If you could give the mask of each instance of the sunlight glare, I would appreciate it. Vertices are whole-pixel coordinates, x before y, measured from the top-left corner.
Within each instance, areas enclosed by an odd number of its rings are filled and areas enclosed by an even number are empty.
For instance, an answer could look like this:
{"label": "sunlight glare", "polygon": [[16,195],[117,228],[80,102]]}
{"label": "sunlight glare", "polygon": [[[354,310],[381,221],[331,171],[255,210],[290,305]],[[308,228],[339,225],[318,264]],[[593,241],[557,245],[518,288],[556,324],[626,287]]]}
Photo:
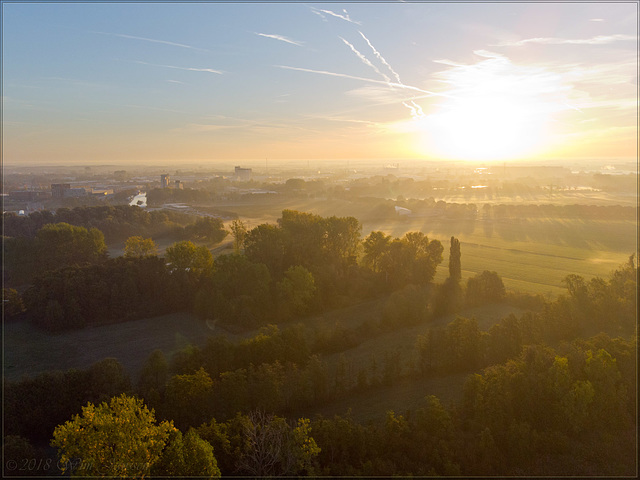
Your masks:
{"label": "sunlight glare", "polygon": [[532,67],[515,66],[503,57],[492,57],[472,66],[456,66],[440,74],[441,78],[452,87],[431,114],[415,119],[414,129],[418,135],[418,148],[422,153],[460,160],[503,160],[511,158],[531,158],[547,146],[547,132],[552,113],[558,110],[558,102],[565,96],[560,80],[557,76]]}

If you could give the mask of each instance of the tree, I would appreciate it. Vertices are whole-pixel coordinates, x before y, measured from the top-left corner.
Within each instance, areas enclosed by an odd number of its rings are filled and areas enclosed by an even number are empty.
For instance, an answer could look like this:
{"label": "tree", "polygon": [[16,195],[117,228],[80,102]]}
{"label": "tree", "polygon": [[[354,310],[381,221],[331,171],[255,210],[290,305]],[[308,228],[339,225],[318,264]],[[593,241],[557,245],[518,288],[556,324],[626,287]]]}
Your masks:
{"label": "tree", "polygon": [[213,262],[213,258],[210,251],[204,246],[197,246],[190,241],[181,241],[175,243],[166,250],[165,258],[171,265],[174,270],[179,270],[202,271],[211,266]]}
{"label": "tree", "polygon": [[73,476],[88,476],[143,477],[149,474],[152,466],[159,460],[171,432],[176,430],[171,422],[156,423],[153,411],[149,411],[142,401],[123,394],[97,406],[89,402],[82,410],[82,414],[75,415],[73,419],[55,428],[50,446],[57,447],[63,472],[70,471]]}
{"label": "tree", "polygon": [[244,242],[247,234],[247,230],[246,226],[242,220],[233,220],[231,224],[230,229],[231,233],[234,238],[233,245],[234,249],[234,253],[238,254],[240,253],[240,249],[244,246]]}
{"label": "tree", "polygon": [[449,262],[449,277],[453,280],[458,282],[461,278],[461,263],[460,256],[461,258],[460,244],[459,240],[452,236],[451,239]]}
{"label": "tree", "polygon": [[107,258],[107,249],[102,232],[96,228],[89,229],[82,227],[73,226],[67,223],[62,222],[44,225],[36,235],[36,251],[40,264],[40,269],[52,269],[70,265],[79,265],[87,263],[97,263]]}
{"label": "tree", "polygon": [[375,272],[379,271],[379,261],[386,252],[391,241],[391,237],[380,231],[374,231],[369,234],[363,243],[364,251],[363,262]]}
{"label": "tree", "polygon": [[493,302],[499,302],[503,300],[506,294],[504,285],[500,276],[496,272],[486,271],[468,279],[467,284],[466,299],[468,304],[473,306]]}
{"label": "tree", "polygon": [[203,422],[206,418],[210,418],[211,400],[213,389],[213,381],[207,372],[202,367],[193,374],[175,375],[169,381],[166,388],[166,397],[167,407],[169,410],[168,414],[176,423],[179,427],[184,429],[190,426],[196,426]]}
{"label": "tree", "polygon": [[152,256],[156,256],[158,252],[158,248],[155,242],[150,238],[144,238],[140,236],[134,236],[128,238],[125,243],[125,249],[124,256],[130,258],[135,258]]}
{"label": "tree", "polygon": [[295,426],[290,426],[284,418],[266,414],[259,411],[253,411],[247,416],[238,416],[232,424],[237,430],[243,441],[236,461],[238,470],[244,474],[259,476],[275,476],[309,474],[311,470],[313,458],[319,454],[320,450],[315,441],[310,435],[310,423],[308,419],[300,418]]}
{"label": "tree", "polygon": [[187,238],[208,240],[209,241],[216,244],[222,241],[228,233],[224,228],[224,224],[220,218],[208,217],[199,217],[194,224],[188,225],[185,228],[185,234]]}
{"label": "tree", "polygon": [[178,429],[171,432],[170,438],[159,462],[154,465],[152,470],[153,476],[205,477],[203,478],[220,478],[221,474],[217,464],[212,445],[207,441],[202,439],[194,429],[190,428],[184,437]]}
{"label": "tree", "polygon": [[7,288],[2,288],[3,313],[5,319],[10,319],[19,315],[23,313],[25,309],[22,299],[20,295],[15,289]]}
{"label": "tree", "polygon": [[309,309],[309,304],[315,295],[316,289],[313,275],[305,268],[301,266],[295,266],[289,268],[285,273],[284,279],[277,284],[278,295],[283,304],[284,308],[294,314],[302,315]]}

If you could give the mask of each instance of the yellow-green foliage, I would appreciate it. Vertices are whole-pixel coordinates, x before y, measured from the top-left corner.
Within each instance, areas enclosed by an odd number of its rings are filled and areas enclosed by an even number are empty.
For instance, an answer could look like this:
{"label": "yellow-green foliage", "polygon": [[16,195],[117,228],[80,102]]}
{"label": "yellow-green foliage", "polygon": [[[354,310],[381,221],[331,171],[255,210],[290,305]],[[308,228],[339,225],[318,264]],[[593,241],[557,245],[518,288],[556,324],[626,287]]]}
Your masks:
{"label": "yellow-green foliage", "polygon": [[82,410],[82,414],[76,416],[71,420],[55,428],[51,445],[58,448],[60,459],[59,465],[64,472],[70,471],[73,476],[109,476],[125,478],[141,478],[148,474],[152,465],[159,460],[170,433],[176,430],[172,422],[156,423],[153,411],[149,411],[142,401],[123,394],[97,406],[89,402]]}

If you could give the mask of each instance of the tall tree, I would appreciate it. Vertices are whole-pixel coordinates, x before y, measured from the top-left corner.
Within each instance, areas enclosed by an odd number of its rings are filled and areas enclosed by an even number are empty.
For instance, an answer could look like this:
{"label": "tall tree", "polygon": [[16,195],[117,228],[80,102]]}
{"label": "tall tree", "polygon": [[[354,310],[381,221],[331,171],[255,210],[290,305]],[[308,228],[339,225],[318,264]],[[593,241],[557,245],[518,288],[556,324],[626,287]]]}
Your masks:
{"label": "tall tree", "polygon": [[449,271],[449,276],[452,280],[456,281],[460,281],[461,277],[461,257],[460,244],[459,240],[452,236],[450,242]]}
{"label": "tall tree", "polygon": [[234,253],[239,254],[241,249],[244,245],[244,243],[247,233],[247,229],[245,223],[241,220],[233,220],[230,227],[231,234],[234,238],[233,245],[234,249]]}

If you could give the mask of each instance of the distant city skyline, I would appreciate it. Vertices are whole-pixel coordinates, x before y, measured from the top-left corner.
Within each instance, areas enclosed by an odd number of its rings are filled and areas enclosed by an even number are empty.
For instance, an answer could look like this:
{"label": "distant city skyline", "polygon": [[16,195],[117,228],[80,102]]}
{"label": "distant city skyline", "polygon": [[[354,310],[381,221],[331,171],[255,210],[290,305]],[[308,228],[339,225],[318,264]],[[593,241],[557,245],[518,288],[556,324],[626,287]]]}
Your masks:
{"label": "distant city skyline", "polygon": [[296,160],[377,159],[500,161],[518,160],[637,159],[638,137],[638,2],[515,2],[273,3],[163,2],[39,3],[2,1],[2,56],[3,162],[10,165],[135,163],[190,164],[201,161],[252,162],[262,159]]}

